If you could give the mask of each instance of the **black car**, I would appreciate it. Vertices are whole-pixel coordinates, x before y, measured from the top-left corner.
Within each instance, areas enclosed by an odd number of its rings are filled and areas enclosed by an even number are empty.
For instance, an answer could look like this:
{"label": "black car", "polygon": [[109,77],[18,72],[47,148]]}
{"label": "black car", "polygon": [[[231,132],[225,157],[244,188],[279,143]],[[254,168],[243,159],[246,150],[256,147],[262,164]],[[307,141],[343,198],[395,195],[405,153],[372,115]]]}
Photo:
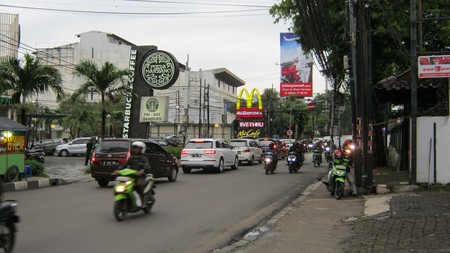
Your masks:
{"label": "black car", "polygon": [[63,144],[65,142],[61,139],[44,139],[40,141],[35,145],[40,147],[46,155],[52,155],[54,152],[56,147],[59,145]]}
{"label": "black car", "polygon": [[152,140],[132,139],[104,139],[96,149],[93,154],[91,160],[91,175],[98,183],[102,187],[106,187],[110,181],[115,181],[115,176],[111,174],[117,169],[119,165],[127,161],[131,154],[131,146],[133,142],[138,141],[144,142],[146,146],[145,154],[149,161],[150,167],[150,171],[155,178],[167,177],[170,182],[176,182],[179,169],[179,165],[176,157],[162,148],[157,142]]}
{"label": "black car", "polygon": [[258,140],[260,145],[264,153],[265,152],[269,149],[270,142],[275,144],[275,147],[278,151],[278,158],[280,159],[284,159],[286,156],[285,143],[277,139],[267,138],[261,138],[259,139]]}

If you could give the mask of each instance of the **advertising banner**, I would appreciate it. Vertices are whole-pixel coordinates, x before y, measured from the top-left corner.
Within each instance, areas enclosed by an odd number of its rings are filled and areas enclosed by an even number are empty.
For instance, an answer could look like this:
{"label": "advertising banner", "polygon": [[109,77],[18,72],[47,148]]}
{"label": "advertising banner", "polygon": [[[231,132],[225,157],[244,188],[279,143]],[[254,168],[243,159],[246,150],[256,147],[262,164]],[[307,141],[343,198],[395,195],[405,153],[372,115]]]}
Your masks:
{"label": "advertising banner", "polygon": [[156,96],[152,97],[141,97],[140,117],[139,122],[167,122],[168,118],[169,97],[165,96]]}
{"label": "advertising banner", "polygon": [[298,41],[298,36],[293,33],[280,33],[280,65],[281,69],[280,90],[280,96],[285,97],[294,94],[299,97],[313,97],[313,89],[312,74],[313,58],[309,55],[305,55]]}
{"label": "advertising banner", "polygon": [[[250,94],[244,87],[240,92],[238,99],[236,103],[236,117],[239,118],[263,118],[264,116],[262,101],[261,96],[259,90],[255,88],[253,88]],[[253,96],[255,93],[257,97],[257,101],[258,105],[257,106],[253,106],[253,101],[254,97]],[[243,99],[242,95],[245,94],[246,105],[242,106],[241,105],[241,100]]]}
{"label": "advertising banner", "polygon": [[418,72],[419,78],[445,78],[450,77],[450,55],[440,55],[436,56],[420,56],[418,59]]}

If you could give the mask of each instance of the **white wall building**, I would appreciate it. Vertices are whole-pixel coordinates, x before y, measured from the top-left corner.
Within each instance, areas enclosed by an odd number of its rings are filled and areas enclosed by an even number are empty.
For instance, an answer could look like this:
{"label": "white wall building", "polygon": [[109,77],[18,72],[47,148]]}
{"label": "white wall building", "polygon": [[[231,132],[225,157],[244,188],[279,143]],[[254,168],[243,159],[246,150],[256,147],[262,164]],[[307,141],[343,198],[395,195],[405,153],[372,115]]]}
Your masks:
{"label": "white wall building", "polygon": [[[79,64],[81,60],[90,60],[98,64],[99,68],[106,61],[111,62],[120,69],[127,69],[129,64],[128,60],[129,58],[131,46],[135,46],[132,43],[114,34],[97,31],[92,31],[76,35],[81,41],[74,43],[52,48],[44,48],[38,49],[37,55],[39,59],[48,65],[53,66],[59,70],[62,75],[64,91],[68,94],[71,94],[78,89],[85,80],[73,74],[75,65]],[[41,94],[37,97],[33,97],[30,101],[34,101],[39,103],[52,109],[58,108],[58,103],[55,95],[52,91],[45,94]],[[99,96],[93,94],[86,99],[93,101],[99,101]]]}

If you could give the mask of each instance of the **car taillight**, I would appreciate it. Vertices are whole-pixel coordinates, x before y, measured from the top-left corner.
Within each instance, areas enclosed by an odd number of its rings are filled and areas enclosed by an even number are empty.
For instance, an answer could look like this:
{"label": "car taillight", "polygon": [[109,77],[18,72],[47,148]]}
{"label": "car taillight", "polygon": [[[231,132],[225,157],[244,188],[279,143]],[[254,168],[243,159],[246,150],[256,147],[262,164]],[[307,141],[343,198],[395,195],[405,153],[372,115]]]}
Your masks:
{"label": "car taillight", "polygon": [[241,152],[250,152],[250,149],[246,149]]}
{"label": "car taillight", "polygon": [[216,150],[206,150],[205,149],[204,154],[216,154]]}
{"label": "car taillight", "polygon": [[128,161],[131,155],[130,151],[128,151],[126,157],[119,160],[118,161],[119,163],[123,163]]}
{"label": "car taillight", "polygon": [[277,149],[277,145],[274,145],[274,149]]}
{"label": "car taillight", "polygon": [[188,155],[189,153],[189,151],[187,150],[182,150],[181,153],[183,155]]}
{"label": "car taillight", "polygon": [[96,156],[96,152],[95,149],[92,155],[91,162],[96,162],[97,160],[95,156]]}

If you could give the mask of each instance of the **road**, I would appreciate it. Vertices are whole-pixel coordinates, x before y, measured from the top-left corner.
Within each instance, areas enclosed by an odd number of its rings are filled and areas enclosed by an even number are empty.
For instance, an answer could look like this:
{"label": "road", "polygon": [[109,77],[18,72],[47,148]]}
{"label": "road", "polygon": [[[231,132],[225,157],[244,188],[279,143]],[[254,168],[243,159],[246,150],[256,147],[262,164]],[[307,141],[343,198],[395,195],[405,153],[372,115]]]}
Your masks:
{"label": "road", "polygon": [[326,165],[316,169],[309,162],[299,173],[289,174],[283,160],[274,175],[265,175],[261,165],[247,166],[243,165],[237,170],[228,170],[221,174],[198,171],[190,174],[180,173],[177,183],[170,183],[164,179],[158,180],[156,192],[156,203],[151,213],[147,215],[142,213],[130,214],[126,221],[118,222],[114,219],[112,210],[113,204],[112,187],[100,188],[95,181],[84,182],[30,191],[7,193],[6,198],[19,200],[18,212],[21,218],[19,228],[16,252],[56,252],[154,252],[158,253],[173,252],[208,252],[227,244],[231,240],[239,238],[246,231],[268,218],[294,197],[299,195],[305,188],[326,172]]}
{"label": "road", "polygon": [[87,166],[84,165],[85,159],[84,157],[77,157],[79,156],[71,157],[63,157],[49,156],[45,156],[45,164],[44,162],[45,169],[44,173],[51,178],[55,177],[63,179],[65,182],[70,183],[83,181],[84,182],[93,180],[90,174],[86,174],[85,171]]}

